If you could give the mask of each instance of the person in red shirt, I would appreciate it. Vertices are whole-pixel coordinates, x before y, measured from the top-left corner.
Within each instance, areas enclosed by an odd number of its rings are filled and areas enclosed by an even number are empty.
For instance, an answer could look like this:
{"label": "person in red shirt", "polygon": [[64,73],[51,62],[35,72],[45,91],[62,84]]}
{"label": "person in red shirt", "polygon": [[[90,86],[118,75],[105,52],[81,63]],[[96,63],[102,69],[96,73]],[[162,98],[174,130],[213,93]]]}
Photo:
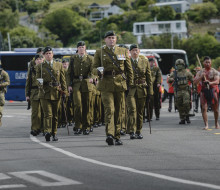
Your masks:
{"label": "person in red shirt", "polygon": [[218,106],[219,102],[219,91],[218,87],[219,81],[219,75],[218,71],[211,67],[211,58],[207,56],[205,56],[203,62],[204,68],[199,71],[196,76],[194,80],[194,84],[196,85],[200,82],[202,86],[200,96],[202,110],[202,114],[205,125],[206,126],[202,129],[206,130],[209,128],[208,123],[208,119],[207,114],[208,104],[211,104],[213,112],[214,112],[215,124],[215,128],[218,129],[219,129],[218,117],[219,117],[219,110]]}
{"label": "person in red shirt", "polygon": [[[169,88],[168,91],[169,104],[168,111],[171,112],[172,110],[172,103],[174,95],[174,90],[173,83],[169,83],[168,80],[170,75],[167,75],[167,83]],[[170,69],[170,73],[171,73],[176,69],[172,68]]]}

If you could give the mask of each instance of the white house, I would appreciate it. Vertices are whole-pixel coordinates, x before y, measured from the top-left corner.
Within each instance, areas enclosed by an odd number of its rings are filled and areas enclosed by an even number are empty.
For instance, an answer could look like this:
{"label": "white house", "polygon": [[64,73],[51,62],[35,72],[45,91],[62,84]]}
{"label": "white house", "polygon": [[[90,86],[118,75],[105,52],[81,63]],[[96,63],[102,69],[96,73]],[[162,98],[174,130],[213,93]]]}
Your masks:
{"label": "white house", "polygon": [[188,10],[190,9],[190,5],[188,1],[182,0],[184,1],[178,1],[168,2],[164,2],[153,4],[152,6],[162,7],[165,6],[170,6],[178,13],[183,13]]}
{"label": "white house", "polygon": [[148,37],[154,35],[159,35],[165,33],[170,33],[176,35],[181,39],[183,38],[187,38],[187,32],[186,21],[184,20],[176,20],[174,21],[164,21],[146,22],[135,22],[133,25],[133,34],[138,37],[137,38],[138,43],[141,43],[141,39],[143,35],[147,36]]}
{"label": "white house", "polygon": [[113,6],[105,8],[100,8],[100,10],[99,11],[91,12],[90,15],[90,21],[94,22],[100,20],[104,18],[107,18],[112,15],[118,14],[120,15],[124,13],[123,9],[122,9],[115,5],[113,5]]}

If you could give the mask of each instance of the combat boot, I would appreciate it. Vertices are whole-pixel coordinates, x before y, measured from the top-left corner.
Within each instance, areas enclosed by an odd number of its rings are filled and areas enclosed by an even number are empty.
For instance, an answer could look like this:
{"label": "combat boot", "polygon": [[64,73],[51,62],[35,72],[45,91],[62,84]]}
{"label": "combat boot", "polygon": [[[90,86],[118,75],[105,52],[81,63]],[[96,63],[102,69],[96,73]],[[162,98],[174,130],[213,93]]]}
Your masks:
{"label": "combat boot", "polygon": [[178,123],[181,124],[185,124],[185,120],[182,120]]}
{"label": "combat boot", "polygon": [[188,124],[192,122],[190,120],[188,115],[186,118],[186,121]]}

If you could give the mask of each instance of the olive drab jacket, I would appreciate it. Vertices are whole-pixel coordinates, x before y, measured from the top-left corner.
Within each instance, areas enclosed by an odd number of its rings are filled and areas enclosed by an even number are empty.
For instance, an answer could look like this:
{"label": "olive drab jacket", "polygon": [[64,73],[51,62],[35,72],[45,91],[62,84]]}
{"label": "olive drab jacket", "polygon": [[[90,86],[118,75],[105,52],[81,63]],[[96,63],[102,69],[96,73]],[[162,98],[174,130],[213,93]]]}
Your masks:
{"label": "olive drab jacket", "polygon": [[7,86],[10,85],[10,79],[8,73],[1,68],[0,69],[0,92],[6,93],[7,91]]}
{"label": "olive drab jacket", "polygon": [[67,73],[67,82],[68,86],[72,86],[73,88],[73,90],[77,90],[81,89],[82,92],[90,92],[93,90],[93,86],[89,81],[91,77],[92,67],[94,61],[93,57],[87,54],[84,55],[83,58],[80,58],[78,54],[76,54],[72,56],[71,55],[70,62]]}
{"label": "olive drab jacket", "polygon": [[152,83],[154,85],[161,84],[161,72],[159,68],[160,67],[153,66],[155,67],[151,68]]}
{"label": "olive drab jacket", "polygon": [[[36,70],[36,78],[43,78],[43,86],[42,88],[39,84],[39,98],[47,99],[52,100],[58,100],[60,97],[60,89],[67,94],[67,90],[65,76],[63,67],[62,63],[54,61],[53,59],[53,67],[52,67],[45,61],[41,64],[37,65]],[[52,77],[50,73],[51,72],[52,73]],[[49,72],[48,70],[50,70],[50,72]],[[42,72],[42,77],[41,75]]]}
{"label": "olive drab jacket", "polygon": [[[94,67],[93,71],[94,75],[98,75],[97,72],[97,68],[100,67],[104,67],[104,74],[103,79],[100,79],[98,85],[97,84],[97,89],[102,92],[106,92],[123,91],[127,90],[127,85],[129,86],[133,85],[133,72],[129,56],[126,49],[121,47],[115,46],[114,52],[110,50],[107,46],[103,46],[102,48],[97,50],[94,57]],[[110,54],[120,68],[120,69],[114,64],[112,60],[109,56],[108,53]],[[126,85],[126,79],[122,76],[121,72],[125,73],[127,79],[127,84]],[[108,73],[112,73],[112,75],[110,74]]]}
{"label": "olive drab jacket", "polygon": [[39,92],[38,86],[38,82],[36,76],[36,68],[35,59],[33,59],[30,63],[28,69],[27,77],[26,81],[25,92],[26,97],[29,96],[30,98],[30,100],[39,100],[38,94]]}
{"label": "olive drab jacket", "polygon": [[133,59],[131,57],[131,61],[134,74],[134,85],[131,89],[130,87],[129,93],[128,95],[134,96],[136,92],[138,98],[142,98],[147,96],[147,93],[149,93],[149,95],[153,95],[153,89],[151,73],[150,66],[148,59],[143,56],[139,56],[138,61],[138,63],[134,63]]}

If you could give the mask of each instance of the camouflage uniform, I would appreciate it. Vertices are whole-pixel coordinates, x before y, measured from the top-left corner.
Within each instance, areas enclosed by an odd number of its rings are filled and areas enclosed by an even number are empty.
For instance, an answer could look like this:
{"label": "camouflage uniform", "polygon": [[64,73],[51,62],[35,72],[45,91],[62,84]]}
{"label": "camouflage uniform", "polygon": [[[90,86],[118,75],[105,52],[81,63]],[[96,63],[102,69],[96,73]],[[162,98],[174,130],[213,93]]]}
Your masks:
{"label": "camouflage uniform", "polygon": [[189,85],[189,81],[192,82],[193,80],[193,76],[190,72],[185,69],[185,64],[183,60],[182,59],[178,59],[175,64],[177,69],[177,71],[172,72],[168,80],[170,83],[174,82],[174,87],[175,105],[176,105],[179,112],[180,120],[179,124],[185,124],[185,121],[187,121],[187,123],[190,123],[189,116],[190,107],[191,99],[191,90]]}
{"label": "camouflage uniform", "polygon": [[2,123],[1,119],[3,114],[2,114],[4,103],[5,105],[5,94],[7,91],[7,86],[10,85],[10,81],[8,73],[1,68],[0,69],[0,125],[1,127]]}

